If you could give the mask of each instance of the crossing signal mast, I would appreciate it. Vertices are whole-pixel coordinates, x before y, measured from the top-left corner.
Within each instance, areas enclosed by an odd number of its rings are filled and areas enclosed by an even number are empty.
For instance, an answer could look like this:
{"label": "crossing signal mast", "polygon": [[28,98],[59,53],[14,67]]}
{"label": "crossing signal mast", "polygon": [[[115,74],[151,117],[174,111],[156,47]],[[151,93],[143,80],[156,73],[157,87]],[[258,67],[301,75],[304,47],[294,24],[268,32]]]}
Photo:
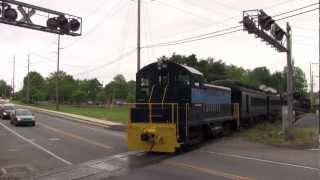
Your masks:
{"label": "crossing signal mast", "polygon": [[[33,5],[13,0],[0,0],[0,23],[31,29],[51,33],[58,34],[58,43],[57,64],[56,87],[56,109],[59,110],[59,63],[60,39],[60,35],[79,36],[82,34],[82,18],[72,15]],[[31,18],[35,16],[36,14],[38,18]]]}
{"label": "crossing signal mast", "polygon": [[[13,0],[0,0],[0,23],[31,29],[46,32],[62,35],[79,36],[82,34],[82,18],[72,15],[52,10]],[[37,18],[32,19],[35,15]]]}
{"label": "crossing signal mast", "polygon": [[292,41],[291,28],[288,22],[287,27],[285,32],[276,22],[276,21],[263,10],[249,10],[243,12],[243,19],[242,21],[245,32],[246,30],[250,34],[254,34],[256,37],[261,39],[266,42],[280,52],[287,52],[287,96],[288,114],[284,129],[288,140],[294,139],[292,131],[293,123],[293,76],[292,53]]}

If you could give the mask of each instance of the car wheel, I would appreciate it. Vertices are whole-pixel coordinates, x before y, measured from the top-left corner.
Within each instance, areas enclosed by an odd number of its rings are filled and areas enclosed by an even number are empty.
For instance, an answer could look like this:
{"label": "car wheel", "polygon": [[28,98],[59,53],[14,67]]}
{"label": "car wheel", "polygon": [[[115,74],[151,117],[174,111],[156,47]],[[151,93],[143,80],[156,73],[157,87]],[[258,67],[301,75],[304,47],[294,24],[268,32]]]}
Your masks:
{"label": "car wheel", "polygon": [[34,122],[33,121],[32,126],[35,126],[37,124]]}

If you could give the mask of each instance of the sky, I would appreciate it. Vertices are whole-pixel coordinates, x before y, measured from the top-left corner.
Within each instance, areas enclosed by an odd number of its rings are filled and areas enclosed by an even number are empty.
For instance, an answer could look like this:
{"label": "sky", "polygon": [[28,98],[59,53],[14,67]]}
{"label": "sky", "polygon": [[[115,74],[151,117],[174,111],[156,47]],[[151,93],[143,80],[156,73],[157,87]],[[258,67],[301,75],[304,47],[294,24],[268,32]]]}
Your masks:
{"label": "sky", "polygon": [[[79,79],[97,78],[105,84],[111,81],[116,74],[123,74],[129,80],[134,80],[137,67],[136,53],[135,49],[137,37],[137,0],[93,0],[89,1],[69,0],[25,0],[24,2],[83,17],[83,35],[78,37],[62,36],[61,42],[60,69]],[[210,32],[238,25],[242,18],[242,11],[252,9],[264,9],[268,14],[273,15],[277,14],[318,2],[314,0],[221,0],[142,0],[141,40],[142,46],[158,43],[172,41],[192,36]],[[278,52],[273,48],[245,31],[241,31],[223,36],[174,46],[142,49],[141,60],[142,66],[156,61],[158,57],[165,55],[169,56],[175,53],[185,55],[196,54],[198,58],[212,57],[216,59],[221,59],[228,64],[233,64],[248,69],[254,69],[255,67],[266,66],[272,71],[282,71],[286,63],[286,54]],[[13,63],[13,56],[16,60],[16,70],[15,79],[16,91],[22,88],[23,79],[27,73],[27,58],[30,53],[30,71],[36,71],[46,77],[52,72],[56,71],[57,47],[58,35],[0,24],[0,46],[1,52],[0,69],[0,78],[12,85]],[[319,61],[319,11],[315,11],[278,22],[284,30],[287,21],[292,25],[293,45],[293,56],[295,65],[303,69],[309,81],[309,63]],[[311,70],[317,75],[319,69],[314,65]],[[31,19],[36,21],[43,17],[35,15]],[[319,83],[315,83],[316,88]]]}

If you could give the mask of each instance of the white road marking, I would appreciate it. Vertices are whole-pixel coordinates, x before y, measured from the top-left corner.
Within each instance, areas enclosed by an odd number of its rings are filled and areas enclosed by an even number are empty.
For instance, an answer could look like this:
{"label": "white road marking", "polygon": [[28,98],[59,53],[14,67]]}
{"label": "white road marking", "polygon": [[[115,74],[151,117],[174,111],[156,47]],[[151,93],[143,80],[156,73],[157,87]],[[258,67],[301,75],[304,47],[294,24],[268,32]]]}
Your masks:
{"label": "white road marking", "polygon": [[311,151],[320,151],[320,148],[316,148],[314,149],[308,149]]}
{"label": "white road marking", "polygon": [[10,132],[12,133],[23,140],[31,144],[41,150],[45,152],[50,155],[66,164],[71,165],[72,165],[72,163],[64,159],[50,151],[41,146],[37,144],[31,140],[27,138],[24,137],[13,130],[2,123],[0,121],[0,125],[2,126]]}
{"label": "white road marking", "polygon": [[320,170],[319,168],[317,168],[306,166],[295,164],[281,162],[268,160],[263,159],[255,158],[244,156],[232,154],[223,153],[208,151],[201,151],[204,152],[216,155],[222,156],[235,158],[242,159],[251,160],[261,162],[273,164],[284,166],[288,166],[293,167],[306,169],[318,171]]}
{"label": "white road marking", "polygon": [[49,138],[50,141],[60,141],[62,139],[58,138]]}

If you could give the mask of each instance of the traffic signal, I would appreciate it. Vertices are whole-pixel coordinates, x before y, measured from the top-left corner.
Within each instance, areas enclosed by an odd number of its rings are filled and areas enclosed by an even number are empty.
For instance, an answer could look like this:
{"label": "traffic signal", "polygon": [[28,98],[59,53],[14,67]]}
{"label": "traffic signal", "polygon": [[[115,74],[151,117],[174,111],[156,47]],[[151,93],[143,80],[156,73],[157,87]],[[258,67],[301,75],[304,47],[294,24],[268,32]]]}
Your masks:
{"label": "traffic signal", "polygon": [[267,31],[269,31],[271,29],[271,25],[275,23],[275,22],[272,18],[272,17],[268,15],[262,10],[260,10],[260,12],[258,16],[258,22],[259,24],[262,28],[263,29]]}
{"label": "traffic signal", "polygon": [[254,33],[256,29],[256,26],[253,19],[248,16],[244,16],[243,19],[243,24],[245,29],[250,33]]}
{"label": "traffic signal", "polygon": [[286,33],[281,29],[283,28],[280,28],[277,24],[273,24],[271,28],[271,34],[276,40],[281,41],[282,41],[283,38]]}

